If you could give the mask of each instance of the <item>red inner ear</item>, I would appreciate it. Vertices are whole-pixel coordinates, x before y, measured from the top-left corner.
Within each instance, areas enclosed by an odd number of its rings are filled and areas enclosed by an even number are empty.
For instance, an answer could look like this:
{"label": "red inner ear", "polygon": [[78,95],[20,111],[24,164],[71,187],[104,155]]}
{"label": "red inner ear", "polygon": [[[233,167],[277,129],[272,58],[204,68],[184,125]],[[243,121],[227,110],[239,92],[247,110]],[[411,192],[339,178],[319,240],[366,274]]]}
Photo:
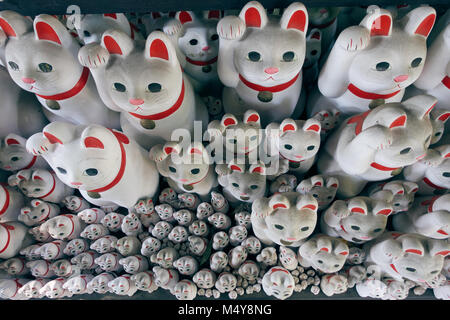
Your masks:
{"label": "red inner ear", "polygon": [[0,18],[0,28],[3,29],[3,30],[8,37],[15,37],[17,36],[16,33],[12,27],[7,21],[2,18]]}
{"label": "red inner ear", "polygon": [[417,28],[415,31],[415,34],[419,34],[424,36],[427,37],[431,31],[432,27],[433,28],[436,17],[437,16],[433,13],[426,17]]}
{"label": "red inner ear", "polygon": [[202,155],[202,151],[196,148],[191,148],[190,150],[190,154],[194,154],[194,153]]}
{"label": "red inner ear", "polygon": [[117,54],[122,55],[123,53],[119,45],[114,38],[108,35],[103,38],[103,41],[105,45],[105,46],[109,53],[113,54]]}
{"label": "red inner ear", "polygon": [[43,40],[47,40],[52,41],[56,43],[61,44],[61,42],[57,34],[53,28],[47,23],[45,22],[40,21],[36,23],[36,27],[35,27],[38,38],[38,39]]}
{"label": "red inner ear", "polygon": [[159,58],[167,60],[169,60],[169,57],[167,48],[164,42],[160,39],[157,39],[153,40],[150,46],[150,57],[155,58]]}
{"label": "red inner ear", "polygon": [[320,249],[320,251],[322,251],[329,252],[328,248],[323,247],[323,248]]}
{"label": "red inner ear", "polygon": [[401,190],[396,193],[398,194],[403,194],[404,192],[405,191]]}
{"label": "red inner ear", "polygon": [[43,179],[39,176],[35,175],[33,178],[33,180],[39,180],[43,181]]}
{"label": "red inner ear", "polygon": [[220,10],[210,10],[208,13],[208,19],[220,19]]}
{"label": "red inner ear", "polygon": [[313,131],[318,132],[320,131],[320,129],[319,125],[315,124],[314,124],[310,126],[305,130],[309,131]]}
{"label": "red inner ear", "polygon": [[261,167],[257,167],[253,169],[252,173],[256,172],[262,174],[263,172],[263,168]]}
{"label": "red inner ear", "polygon": [[259,116],[257,114],[253,114],[249,116],[247,120],[247,122],[255,122],[259,121]]}
{"label": "red inner ear", "polygon": [[256,8],[252,7],[251,6],[245,13],[245,21],[247,26],[250,27],[255,27],[260,28],[261,26],[261,17],[259,12]]}
{"label": "red inner ear", "polygon": [[6,140],[6,144],[9,145],[18,144],[16,145],[20,144],[19,141],[15,140],[17,139],[10,138]]}
{"label": "red inner ear", "polygon": [[322,186],[322,183],[319,181],[318,181],[313,185],[318,186]]}
{"label": "red inner ear", "polygon": [[86,148],[95,148],[104,149],[104,145],[103,144],[98,138],[92,137],[88,137],[84,139],[84,143]]}
{"label": "red inner ear", "polygon": [[450,157],[450,153],[448,153],[443,157],[445,158],[449,158]]}
{"label": "red inner ear", "polygon": [[388,215],[392,213],[392,210],[390,209],[382,209],[384,210],[380,210],[380,211],[376,213],[379,214],[384,215]]}
{"label": "red inner ear", "polygon": [[236,123],[235,119],[231,118],[226,118],[223,122],[224,125],[226,126],[235,125]]}
{"label": "red inner ear", "polygon": [[389,128],[399,127],[403,127],[405,125],[407,117],[405,116],[407,115],[402,115],[396,119],[390,124]]}
{"label": "red inner ear", "polygon": [[[321,40],[320,39],[320,33],[318,32],[314,32],[312,36],[310,37],[313,39]],[[324,116],[328,116],[328,114],[325,115],[324,113]]]}
{"label": "red inner ear", "polygon": [[343,251],[338,254],[342,255],[348,255],[348,251]]}
{"label": "red inner ear", "polygon": [[53,135],[47,132],[43,132],[44,135],[48,140],[51,144],[60,143],[58,144],[63,144],[62,141]]}
{"label": "red inner ear", "polygon": [[351,211],[351,212],[355,212],[359,213],[366,214],[365,210],[364,209],[359,207],[354,207],[356,208],[352,208]]}
{"label": "red inner ear", "polygon": [[371,27],[371,31],[370,35],[373,36],[388,36],[389,34],[390,27],[392,22],[391,17],[387,15],[381,15],[380,17],[376,18],[373,22]]}
{"label": "red inner ear", "polygon": [[179,22],[180,20],[181,24],[184,24],[193,20],[191,16],[188,12],[184,11],[181,11],[179,15]]}
{"label": "red inner ear", "polygon": [[312,210],[316,210],[317,207],[315,205],[311,204],[307,205],[306,205],[301,208],[301,209],[305,209],[307,208]]}
{"label": "red inner ear", "polygon": [[241,172],[242,171],[240,167],[235,165],[231,165],[230,168],[230,169],[234,171],[238,171]]}
{"label": "red inner ear", "polygon": [[299,30],[303,32],[304,32],[306,23],[306,15],[304,11],[302,10],[298,10],[292,15],[287,26],[287,29],[291,29],[291,28]]}
{"label": "red inner ear", "polygon": [[330,186],[336,188],[338,187],[336,183],[335,183]]}
{"label": "red inner ear", "polygon": [[295,129],[294,125],[290,124],[288,124],[284,126],[282,130],[283,132],[290,131],[295,131]]}
{"label": "red inner ear", "polygon": [[124,133],[114,130],[111,130],[110,128],[110,130],[114,135],[120,142],[125,144],[129,144],[129,142],[130,142],[128,138]]}
{"label": "red inner ear", "polygon": [[167,154],[171,154],[172,153],[174,149],[171,147],[168,147],[164,148],[165,153]]}
{"label": "red inner ear", "polygon": [[282,208],[286,209],[287,208],[285,204],[279,203],[278,203],[274,205],[273,208],[274,209]]}
{"label": "red inner ear", "polygon": [[439,116],[438,120],[445,122],[450,117],[450,113],[446,113],[442,114],[441,116]]}
{"label": "red inner ear", "polygon": [[114,13],[108,13],[103,15],[106,17],[110,17],[114,19],[117,19],[117,15]]}
{"label": "red inner ear", "polygon": [[438,252],[437,251],[436,255],[448,256],[446,255],[450,254],[450,250],[446,250]]}
{"label": "red inner ear", "polygon": [[408,249],[406,250],[405,251],[405,252],[412,253],[420,255],[423,255],[422,251],[421,251],[417,249]]}

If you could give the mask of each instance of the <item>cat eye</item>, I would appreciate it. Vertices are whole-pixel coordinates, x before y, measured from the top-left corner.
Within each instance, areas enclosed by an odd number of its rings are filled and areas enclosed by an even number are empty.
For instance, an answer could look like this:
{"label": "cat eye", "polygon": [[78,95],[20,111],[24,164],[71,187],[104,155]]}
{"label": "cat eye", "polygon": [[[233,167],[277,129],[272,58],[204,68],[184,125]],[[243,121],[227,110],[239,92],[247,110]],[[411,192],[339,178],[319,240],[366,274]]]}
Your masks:
{"label": "cat eye", "polygon": [[192,169],[191,172],[193,174],[197,174],[201,171],[200,170],[199,168],[194,168],[196,169]]}
{"label": "cat eye", "polygon": [[306,227],[302,227],[301,230],[301,231],[305,231],[309,230],[309,228],[307,225]]}
{"label": "cat eye", "polygon": [[190,45],[197,45],[198,44],[198,40],[194,39],[192,39],[189,41]]}
{"label": "cat eye", "polygon": [[51,72],[53,68],[51,67],[53,66],[47,63],[40,63],[38,66],[41,71],[45,73]]}
{"label": "cat eye", "polygon": [[13,61],[9,61],[8,63],[11,69],[15,70],[13,71],[17,71],[19,70],[19,66],[14,62]]}
{"label": "cat eye", "polygon": [[409,147],[406,148],[400,151],[400,154],[406,154],[410,152],[411,150],[411,148]]}
{"label": "cat eye", "polygon": [[441,175],[447,178],[450,177],[450,172],[445,172]]}
{"label": "cat eye", "polygon": [[148,86],[148,90],[153,93],[160,92],[161,90],[161,85],[158,83],[150,83]]}
{"label": "cat eye", "polygon": [[237,188],[239,187],[239,184],[235,183],[232,183],[232,187],[233,186]]}
{"label": "cat eye", "polygon": [[87,30],[83,31],[84,36],[86,37],[90,37],[91,35],[92,34],[88,31]]}
{"label": "cat eye", "polygon": [[415,58],[411,63],[411,67],[415,68],[418,67],[421,63],[422,62],[422,58],[418,57],[419,58]]}
{"label": "cat eye", "polygon": [[410,272],[414,272],[417,270],[415,268],[407,267],[406,266],[406,270]]}
{"label": "cat eye", "polygon": [[439,270],[435,270],[429,273],[434,274],[435,274],[439,272]]}
{"label": "cat eye", "polygon": [[381,228],[377,228],[372,231],[376,233],[382,231],[382,229]]}
{"label": "cat eye", "polygon": [[257,62],[261,60],[261,56],[258,52],[254,51],[252,51],[248,53],[248,59],[254,62]]}
{"label": "cat eye", "polygon": [[211,40],[212,40],[214,41],[218,39],[218,34],[214,34],[211,36]]}
{"label": "cat eye", "polygon": [[253,136],[249,138],[251,141],[255,141],[257,138],[257,136]]}
{"label": "cat eye", "polygon": [[285,144],[284,147],[285,149],[290,150],[293,148],[292,145],[288,144]]}
{"label": "cat eye", "polygon": [[312,145],[308,146],[307,149],[309,151],[311,151],[316,147]]}
{"label": "cat eye", "polygon": [[117,82],[113,84],[115,90],[119,92],[125,92],[126,90],[126,89],[125,85],[124,85],[120,83]]}
{"label": "cat eye", "polygon": [[354,225],[350,227],[354,230],[360,230],[360,227],[356,226],[355,227]]}
{"label": "cat eye", "polygon": [[287,62],[291,62],[294,58],[295,57],[295,53],[291,51],[288,51],[283,54],[283,61]]}
{"label": "cat eye", "polygon": [[314,56],[319,52],[317,50],[313,50],[310,52],[312,56]]}
{"label": "cat eye", "polygon": [[177,171],[176,168],[172,167],[173,166],[169,166],[169,170],[173,173],[175,173]]}
{"label": "cat eye", "polygon": [[252,185],[251,184],[250,189],[254,190],[258,188],[258,186],[256,185]]}
{"label": "cat eye", "polygon": [[96,176],[98,174],[98,170],[94,168],[89,168],[85,170],[85,173],[89,176]]}
{"label": "cat eye", "polygon": [[376,70],[379,71],[385,71],[390,68],[390,64],[387,62],[381,62],[376,65]]}
{"label": "cat eye", "polygon": [[67,172],[64,168],[58,167],[57,166],[57,170],[62,174],[66,174]]}
{"label": "cat eye", "polygon": [[400,203],[394,203],[394,206],[400,206]]}
{"label": "cat eye", "polygon": [[315,198],[318,198],[318,195],[317,194],[313,194],[314,199]]}
{"label": "cat eye", "polygon": [[284,228],[282,225],[276,224],[275,223],[274,227],[279,230],[283,230]]}
{"label": "cat eye", "polygon": [[441,135],[441,132],[438,132],[434,134],[436,135],[434,136],[439,137],[437,136]]}
{"label": "cat eye", "polygon": [[11,161],[15,162],[19,160],[19,157],[15,157],[17,156],[13,157],[12,156]]}

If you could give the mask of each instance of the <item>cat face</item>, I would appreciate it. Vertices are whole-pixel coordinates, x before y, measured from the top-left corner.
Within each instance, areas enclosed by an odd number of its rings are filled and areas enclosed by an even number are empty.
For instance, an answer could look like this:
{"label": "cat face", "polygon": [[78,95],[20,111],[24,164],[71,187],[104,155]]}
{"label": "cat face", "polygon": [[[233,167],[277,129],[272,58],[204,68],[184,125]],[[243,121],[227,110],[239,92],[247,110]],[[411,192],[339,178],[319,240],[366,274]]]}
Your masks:
{"label": "cat face", "polygon": [[292,270],[296,268],[298,264],[297,259],[295,252],[291,249],[284,246],[280,246],[280,250],[279,259],[283,267],[289,270]]}
{"label": "cat face", "polygon": [[162,220],[171,220],[173,215],[173,207],[167,204],[161,204],[156,206],[155,205],[155,210],[159,216]]}
{"label": "cat face", "polygon": [[199,271],[193,276],[193,281],[196,283],[199,288],[207,289],[211,289],[213,287],[216,280],[216,276],[215,273],[208,269],[203,269]]}
{"label": "cat face", "polygon": [[153,236],[160,240],[168,236],[173,227],[172,226],[171,224],[165,221],[161,221],[156,224],[151,233],[152,233]]}
{"label": "cat face", "polygon": [[384,231],[386,227],[387,220],[387,216],[383,214],[372,214],[369,212],[366,214],[362,214],[356,211],[345,218],[341,220],[341,229],[345,230],[342,236],[349,241],[357,243],[362,243],[373,239],[381,235]]}
{"label": "cat face", "polygon": [[[178,224],[183,225],[187,225],[191,223],[194,217],[194,214],[190,211],[186,209],[181,209],[183,210],[176,211],[173,215],[173,217],[177,220]],[[199,210],[196,211],[199,212]]]}
{"label": "cat face", "polygon": [[80,236],[88,239],[94,241],[108,234],[109,234],[109,232],[106,227],[100,224],[92,224],[88,226],[81,232]]}
{"label": "cat face", "polygon": [[205,221],[199,220],[195,220],[189,227],[189,232],[194,235],[199,236],[203,236],[207,235],[208,231],[209,231],[208,226]]}
{"label": "cat face", "polygon": [[161,31],[156,31],[150,34],[145,44],[145,49],[134,43],[125,33],[115,31],[103,33],[102,44],[111,54],[111,58],[105,70],[105,76],[106,86],[114,103],[127,112],[131,112],[141,115],[147,115],[157,113],[166,110],[175,104],[182,90],[182,72],[173,46],[168,38]]}
{"label": "cat face", "polygon": [[245,227],[248,228],[251,226],[251,212],[241,211],[235,214],[235,219],[237,224]]}
{"label": "cat face", "polygon": [[219,178],[219,181],[226,190],[230,192],[235,199],[245,202],[252,202],[265,193],[266,187],[266,178],[264,165],[258,164],[251,165],[247,171],[243,165],[236,165],[232,160],[229,165],[229,174]]}
{"label": "cat face", "polygon": [[87,290],[87,283],[94,277],[91,275],[80,275],[82,276],[78,276],[71,278],[64,283],[63,287],[73,294],[82,294],[86,292]]}
{"label": "cat face", "polygon": [[235,226],[229,229],[229,235],[230,241],[231,241],[235,243],[241,243],[247,236],[247,229],[243,226]]}
{"label": "cat face", "polygon": [[229,241],[229,238],[227,233],[222,231],[215,233],[213,237],[213,248],[216,250],[220,250],[224,248],[228,245]]}
{"label": "cat face", "polygon": [[228,257],[226,253],[222,251],[218,251],[211,255],[210,262],[210,266],[213,271],[220,271],[227,266],[228,262]]}
{"label": "cat face", "polygon": [[103,211],[99,209],[95,208],[91,208],[93,209],[86,209],[82,211],[77,214],[84,222],[89,223],[98,223],[104,216],[105,215]]}
{"label": "cat face", "polygon": [[123,256],[126,256],[131,255],[138,252],[140,247],[141,247],[141,242],[135,237],[131,236],[127,236],[122,238],[121,238],[116,242],[115,247]]}
{"label": "cat face", "polygon": [[249,260],[247,261],[246,261],[240,266],[238,270],[239,274],[240,275],[245,279],[251,281],[253,281],[257,279],[259,275],[260,269],[258,265],[254,262],[250,260]]}
{"label": "cat face", "polygon": [[123,275],[123,276],[118,277],[108,283],[108,287],[112,290],[112,292],[118,295],[124,295],[128,294],[129,291],[132,290],[131,284],[128,276]]}
{"label": "cat face", "polygon": [[235,289],[237,284],[237,280],[235,276],[229,273],[224,273],[220,274],[216,281],[215,286],[221,293],[228,292],[229,292]]}
{"label": "cat face", "polygon": [[100,268],[105,271],[115,271],[120,269],[119,260],[122,258],[116,253],[106,253],[95,259],[95,263],[99,265]]}
{"label": "cat face", "polygon": [[190,256],[184,256],[174,261],[173,266],[178,270],[180,274],[187,275],[192,275],[197,271],[198,267],[198,263],[196,259]]}
{"label": "cat face", "polygon": [[110,212],[112,213],[108,213],[103,219],[102,217],[101,223],[111,231],[116,231],[120,229],[124,216],[115,212]]}
{"label": "cat face", "polygon": [[27,169],[25,170],[20,170],[15,176],[11,176],[8,180],[11,185],[16,185],[22,192],[25,196],[32,198],[39,198],[45,196],[51,190],[55,183],[53,175],[49,171],[42,169],[33,170],[31,169]]}
{"label": "cat face", "polygon": [[120,263],[123,267],[125,272],[130,274],[134,274],[145,269],[147,269],[148,265],[148,262],[146,258],[142,256],[136,255],[134,256],[130,256],[119,260],[119,265]]}
{"label": "cat face", "polygon": [[27,225],[32,226],[37,225],[43,222],[49,215],[52,209],[48,203],[44,201],[36,199],[33,199],[30,203],[30,207],[22,207],[18,219]]}
{"label": "cat face", "polygon": [[318,29],[312,29],[306,40],[306,49],[304,66],[302,67],[306,68],[315,64],[318,63],[319,59],[321,55],[321,42],[322,38],[321,31]]}
{"label": "cat face", "polygon": [[77,209],[81,207],[83,200],[82,198],[75,196],[69,196],[65,198],[64,197],[63,203],[66,207],[67,209],[71,211],[76,212]]}
{"label": "cat face", "polygon": [[233,249],[229,251],[228,258],[230,264],[233,268],[237,268],[239,266],[247,259],[248,254],[246,250],[243,246],[240,245],[233,248]]}
{"label": "cat face", "polygon": [[131,35],[130,25],[125,15],[121,13],[115,13],[113,14],[89,14],[82,16],[76,29],[79,39],[85,44],[87,44],[95,42],[100,43],[102,35],[106,30],[111,29],[121,30],[129,35]]}
{"label": "cat face", "polygon": [[63,287],[65,280],[64,278],[59,278],[49,282],[43,287],[41,288],[40,293],[41,294],[45,295],[47,298],[54,299],[60,298],[65,296],[66,292],[64,291],[66,291]]}
{"label": "cat face", "polygon": [[0,168],[7,171],[15,171],[20,170],[28,166],[33,160],[33,155],[32,155],[26,151],[26,139],[14,134],[10,134],[4,138],[0,146]]}
{"label": "cat face", "polygon": [[131,212],[122,220],[121,229],[126,233],[136,233],[140,231],[138,230],[142,230],[142,225],[137,214]]}
{"label": "cat face", "polygon": [[80,221],[78,217],[70,214],[66,214],[64,215],[59,215],[51,219],[46,221],[45,223],[41,225],[41,230],[47,230],[50,235],[53,239],[66,240],[71,240],[77,237],[80,231],[76,231],[80,228]]}
{"label": "cat face", "polygon": [[214,226],[215,228],[222,229],[226,229],[231,225],[231,221],[229,217],[225,214],[218,212],[208,217],[208,222]]}
{"label": "cat face", "polygon": [[261,243],[259,239],[253,236],[251,236],[247,238],[241,243],[242,246],[246,248],[247,252],[250,254],[258,254],[261,250]]}
{"label": "cat face", "polygon": [[290,273],[285,269],[281,267],[273,267],[264,275],[262,283],[264,292],[268,295],[272,295],[278,299],[283,300],[291,296],[293,292],[295,284],[294,279]]}
{"label": "cat face", "polygon": [[196,255],[202,255],[205,251],[207,247],[208,241],[204,238],[196,236],[189,236],[188,238],[189,244],[189,248],[190,252]]}
{"label": "cat face", "polygon": [[160,240],[157,239],[152,237],[148,237],[143,241],[141,249],[141,254],[145,256],[150,256],[160,250],[161,246],[161,244]]}
{"label": "cat face", "polygon": [[178,184],[183,185],[187,185],[197,183],[201,181],[206,177],[211,169],[209,163],[203,160],[206,156],[206,150],[203,148],[196,148],[192,147],[194,148],[189,148],[188,152],[192,155],[191,160],[183,161],[176,160],[170,156],[166,158],[167,160],[165,164],[167,176]]}
{"label": "cat face", "polygon": [[62,251],[67,243],[60,241],[54,241],[44,244],[40,249],[40,253],[42,258],[46,260],[53,260],[58,258],[62,256]]}
{"label": "cat face", "polygon": [[339,182],[336,178],[332,177],[325,177],[317,175],[307,179],[303,180],[298,186],[296,190],[303,194],[309,194],[313,196],[317,201],[320,209],[326,208],[334,199],[339,186]]}
{"label": "cat face", "polygon": [[108,285],[107,285],[109,281],[113,280],[113,278],[112,274],[107,273],[103,273],[95,277],[88,283],[88,287],[92,289],[95,293],[103,294],[109,291]]}
{"label": "cat face", "polygon": [[171,268],[173,264],[173,263],[178,257],[178,253],[175,249],[170,247],[166,247],[158,252],[156,255],[156,260],[155,262],[163,268]]}
{"label": "cat face", "polygon": [[181,226],[175,226],[170,232],[168,236],[168,239],[177,243],[180,243],[186,241],[188,236],[188,233],[185,227]]}
{"label": "cat face", "polygon": [[189,280],[182,280],[177,283],[173,289],[174,294],[177,299],[180,300],[192,300],[196,297],[197,293],[197,288],[195,284]]}
{"label": "cat face", "polygon": [[64,254],[68,255],[75,256],[87,250],[88,249],[88,245],[86,241],[87,240],[77,238],[70,241],[67,244],[63,251],[65,253]]}

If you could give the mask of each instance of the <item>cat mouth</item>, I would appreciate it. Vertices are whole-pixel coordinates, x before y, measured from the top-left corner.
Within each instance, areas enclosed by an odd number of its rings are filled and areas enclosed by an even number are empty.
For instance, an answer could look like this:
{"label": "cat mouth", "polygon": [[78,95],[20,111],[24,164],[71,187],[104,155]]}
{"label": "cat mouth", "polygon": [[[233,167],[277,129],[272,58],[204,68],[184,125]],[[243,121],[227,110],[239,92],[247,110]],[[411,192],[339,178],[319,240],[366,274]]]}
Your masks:
{"label": "cat mouth", "polygon": [[251,198],[247,196],[241,196],[239,197],[243,200],[248,200]]}
{"label": "cat mouth", "polygon": [[280,239],[280,243],[281,243],[286,246],[288,246],[292,244],[294,242],[288,241],[286,241],[282,239]]}

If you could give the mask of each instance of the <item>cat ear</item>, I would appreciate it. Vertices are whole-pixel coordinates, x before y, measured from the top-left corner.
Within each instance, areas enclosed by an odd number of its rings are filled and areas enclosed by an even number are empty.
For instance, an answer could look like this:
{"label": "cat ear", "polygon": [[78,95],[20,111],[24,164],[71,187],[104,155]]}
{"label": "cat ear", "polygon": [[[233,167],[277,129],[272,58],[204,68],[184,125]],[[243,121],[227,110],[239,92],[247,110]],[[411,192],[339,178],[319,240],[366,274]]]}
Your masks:
{"label": "cat ear", "polygon": [[30,202],[31,206],[34,207],[39,207],[37,206],[41,205],[42,201],[38,199],[32,199]]}
{"label": "cat ear", "polygon": [[56,18],[50,15],[42,14],[37,16],[34,20],[34,24],[35,38],[38,40],[47,41],[63,46],[67,47],[76,42],[64,25]]}
{"label": "cat ear", "polygon": [[435,148],[436,151],[438,151],[443,159],[449,159],[450,157],[450,144],[446,144],[448,145],[442,145]]}
{"label": "cat ear", "polygon": [[358,198],[353,198],[351,199],[350,199],[347,206],[350,212],[353,213],[358,213],[363,215],[367,215],[368,211],[367,205],[366,204],[362,199]]}
{"label": "cat ear", "polygon": [[372,110],[372,111],[364,121],[362,126],[362,130],[364,130],[375,125],[381,125],[387,128],[405,127],[407,123],[407,116],[404,110],[398,108],[392,107],[379,107],[381,108],[376,108]]}
{"label": "cat ear", "polygon": [[219,10],[207,10],[209,11],[204,11],[204,18],[208,20],[218,20],[222,18],[223,16],[223,11]]}
{"label": "cat ear", "polygon": [[424,248],[421,242],[417,239],[413,237],[404,237],[401,241],[402,246],[402,250],[404,253],[408,253],[415,254],[422,256],[424,255]]}
{"label": "cat ear", "polygon": [[393,181],[386,183],[382,188],[382,190],[386,190],[390,191],[393,195],[399,195],[404,194],[405,191],[402,183],[400,182],[402,181]]}
{"label": "cat ear", "polygon": [[339,185],[339,180],[337,178],[333,177],[330,177],[326,179],[326,184],[327,188],[333,188],[338,189]]}
{"label": "cat ear", "polygon": [[347,244],[342,240],[337,240],[337,243],[334,250],[335,254],[337,254],[341,255],[346,256],[349,254],[349,248]]}
{"label": "cat ear", "polygon": [[62,145],[69,142],[74,140],[76,135],[76,125],[66,122],[55,121],[47,125],[43,130],[43,134],[49,142],[51,144],[60,144]]}
{"label": "cat ear", "polygon": [[170,40],[163,32],[159,31],[153,31],[147,38],[145,46],[145,57],[151,60],[155,59],[168,62],[174,66],[179,66],[179,64],[174,46]]}
{"label": "cat ear", "polygon": [[289,131],[297,131],[298,129],[296,122],[292,119],[288,118],[282,121],[280,125],[280,133],[281,135]]}
{"label": "cat ear", "polygon": [[122,31],[114,29],[109,29],[103,33],[102,37],[101,44],[110,54],[112,54],[124,57],[128,56],[132,52],[134,48],[134,42],[127,34]]}
{"label": "cat ear", "polygon": [[226,113],[222,118],[221,122],[221,126],[226,128],[227,127],[232,125],[236,125],[238,122],[236,118],[233,114],[229,113]]}
{"label": "cat ear", "polygon": [[388,216],[393,213],[393,209],[391,205],[386,202],[382,201],[377,201],[375,205],[372,210],[374,215],[381,215]]}
{"label": "cat ear", "polygon": [[[441,109],[433,109],[430,114],[430,116],[433,120],[438,121],[442,121],[440,122],[444,123],[448,120],[450,116],[450,112],[449,110]],[[450,31],[450,28],[449,29]]]}
{"label": "cat ear", "polygon": [[173,153],[179,154],[181,151],[181,147],[178,143],[171,141],[167,142],[166,142],[163,147],[163,151],[165,154],[167,156]]}
{"label": "cat ear", "polygon": [[322,176],[318,175],[314,176],[313,176],[309,179],[311,179],[311,182],[313,186],[324,186],[324,180]]}
{"label": "cat ear", "polygon": [[19,37],[24,34],[30,32],[32,29],[32,21],[16,12],[7,10],[0,12],[0,27],[3,31],[7,37]]}
{"label": "cat ear", "polygon": [[405,189],[407,193],[416,193],[418,190],[418,185],[416,183],[408,181],[404,181],[403,183],[404,189]]}
{"label": "cat ear", "polygon": [[4,140],[6,146],[14,145],[18,145],[25,146],[26,144],[26,139],[25,139],[22,137],[13,133],[11,133],[7,135]]}
{"label": "cat ear", "polygon": [[332,252],[332,242],[329,237],[324,236],[322,237],[318,237],[317,240],[317,247],[318,251],[322,251],[330,253]]}
{"label": "cat ear", "polygon": [[102,15],[104,16],[103,17],[115,20],[117,20],[117,14],[115,13],[106,13]]}
{"label": "cat ear", "polygon": [[312,40],[316,40],[321,41],[322,35],[320,29],[315,28],[311,30],[307,38],[308,39]]}
{"label": "cat ear", "polygon": [[290,207],[290,203],[288,198],[281,193],[280,193],[272,196],[269,201],[269,206],[271,209],[273,211],[277,209],[289,209]]}
{"label": "cat ear", "polygon": [[253,110],[248,110],[244,113],[243,122],[246,123],[251,123],[256,125],[260,125],[260,117],[257,111]]}
{"label": "cat ear", "polygon": [[255,1],[250,1],[244,6],[239,15],[239,16],[245,23],[247,27],[264,28],[268,21],[268,17],[264,8],[259,2]]}
{"label": "cat ear", "polygon": [[428,37],[434,25],[436,18],[436,11],[434,8],[427,6],[422,6],[410,11],[402,20],[404,23],[404,30],[408,33],[412,35],[418,35],[422,36],[426,38]]}
{"label": "cat ear", "polygon": [[306,7],[302,3],[298,2],[294,2],[288,6],[284,11],[280,21],[281,28],[286,29],[290,29],[297,30],[302,33],[306,35],[308,24],[308,15]]}
{"label": "cat ear", "polygon": [[117,140],[114,135],[109,129],[96,125],[88,125],[82,132],[80,138],[80,142],[83,148],[90,149],[104,149],[109,146],[117,145]]}
{"label": "cat ear", "polygon": [[259,162],[260,163],[253,164],[250,166],[249,171],[251,173],[256,173],[261,175],[265,175],[266,173],[266,168],[263,163]]}
{"label": "cat ear", "polygon": [[430,252],[430,256],[435,256],[439,255],[445,257],[450,254],[450,246],[448,242],[443,240],[439,240],[429,239],[428,241],[428,245]]}
{"label": "cat ear", "polygon": [[50,172],[48,170],[40,169],[36,169],[38,170],[34,170],[31,175],[31,180],[37,181],[36,180],[44,181],[48,181],[50,180],[52,176]]}
{"label": "cat ear", "polygon": [[430,114],[430,113],[433,109],[437,103],[439,101],[434,96],[428,95],[418,95],[403,101],[402,103],[405,107],[406,108],[413,113],[420,119],[421,119]]}
{"label": "cat ear", "polygon": [[317,212],[318,207],[318,203],[316,199],[311,195],[307,194],[303,195],[299,195],[296,200],[296,208],[299,210],[308,209],[314,211],[312,212]]}
{"label": "cat ear", "polygon": [[176,19],[179,20],[182,25],[186,24],[184,23],[194,22],[196,18],[195,17],[194,13],[191,11],[178,11],[175,16]]}
{"label": "cat ear", "polygon": [[361,22],[360,25],[366,28],[370,31],[370,37],[377,36],[390,36],[392,32],[393,21],[392,14],[388,10],[382,9],[377,7],[372,10],[368,10],[368,13]]}
{"label": "cat ear", "polygon": [[320,134],[321,128],[321,123],[317,119],[311,118],[307,120],[303,126],[303,130],[306,131],[312,131],[317,133]]}
{"label": "cat ear", "polygon": [[245,169],[245,166],[241,164],[236,163],[236,161],[234,159],[229,162],[228,167],[231,171],[235,171],[239,172],[244,173]]}

